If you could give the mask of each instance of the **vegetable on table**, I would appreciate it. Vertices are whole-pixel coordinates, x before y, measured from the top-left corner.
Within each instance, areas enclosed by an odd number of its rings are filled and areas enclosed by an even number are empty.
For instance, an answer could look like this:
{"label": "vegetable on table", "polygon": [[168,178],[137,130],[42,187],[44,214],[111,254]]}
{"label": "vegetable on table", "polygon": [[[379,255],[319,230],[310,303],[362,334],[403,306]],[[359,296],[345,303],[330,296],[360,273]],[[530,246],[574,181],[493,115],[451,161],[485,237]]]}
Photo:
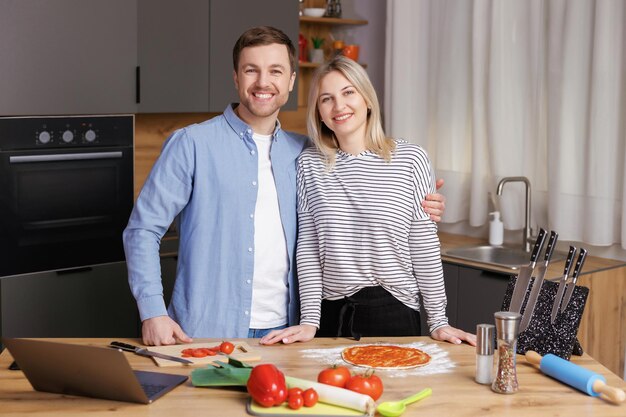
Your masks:
{"label": "vegetable on table", "polygon": [[319,397],[316,391],[312,388],[307,388],[303,393],[304,406],[307,407],[311,407],[317,404]]}
{"label": "vegetable on table", "polygon": [[254,400],[260,405],[265,407],[269,407],[282,404],[287,398],[287,389],[284,374],[275,366],[271,364],[262,364],[254,367],[251,372],[247,384],[248,391]]}
{"label": "vegetable on table", "polygon": [[370,416],[374,415],[376,407],[374,400],[369,395],[365,395],[342,388],[307,380],[290,377],[286,377],[287,387],[298,387],[305,389],[313,388],[318,393],[319,402],[338,406],[363,412]]}
{"label": "vegetable on table", "polygon": [[379,399],[383,392],[383,385],[380,378],[372,373],[366,373],[362,375],[354,375],[348,381],[345,388],[352,391],[358,392],[365,395],[368,395],[375,401]]}
{"label": "vegetable on table", "polygon": [[317,378],[318,382],[342,388],[344,388],[346,384],[351,377],[351,372],[347,367],[343,366],[332,366],[334,367],[327,368],[323,370],[319,373]]}

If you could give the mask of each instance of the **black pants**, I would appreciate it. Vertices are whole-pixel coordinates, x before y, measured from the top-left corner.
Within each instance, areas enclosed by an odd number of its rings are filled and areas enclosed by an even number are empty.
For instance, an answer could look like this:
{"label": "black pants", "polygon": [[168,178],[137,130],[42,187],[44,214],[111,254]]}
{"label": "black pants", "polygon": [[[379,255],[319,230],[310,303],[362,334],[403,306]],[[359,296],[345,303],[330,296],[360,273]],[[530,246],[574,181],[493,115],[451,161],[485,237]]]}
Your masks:
{"label": "black pants", "polygon": [[362,337],[375,336],[421,336],[420,313],[403,304],[380,286],[363,288],[352,296],[337,300],[322,300],[320,328],[316,334],[317,337],[352,337],[358,340]]}

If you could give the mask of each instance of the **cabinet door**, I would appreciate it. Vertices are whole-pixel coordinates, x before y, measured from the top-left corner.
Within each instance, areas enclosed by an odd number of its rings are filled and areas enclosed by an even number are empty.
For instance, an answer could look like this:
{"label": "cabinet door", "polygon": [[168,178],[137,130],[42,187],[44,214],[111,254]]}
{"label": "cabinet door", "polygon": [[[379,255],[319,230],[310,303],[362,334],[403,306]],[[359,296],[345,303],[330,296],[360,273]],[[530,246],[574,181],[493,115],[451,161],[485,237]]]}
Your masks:
{"label": "cabinet door", "polygon": [[[233,81],[232,49],[239,36],[246,30],[252,27],[261,25],[277,27],[287,34],[297,49],[299,28],[298,2],[291,0],[266,0],[262,1],[240,0],[219,1],[213,0],[210,6],[210,57],[209,61],[210,75],[210,112],[222,112],[229,103],[239,101]],[[289,110],[297,110],[297,78],[296,84],[284,109]]]}
{"label": "cabinet door", "polygon": [[2,336],[15,337],[138,337],[139,319],[135,301],[129,289],[125,262],[96,266],[89,270],[64,273],[53,272],[4,278],[0,282],[2,289],[0,302],[2,325]]}
{"label": "cabinet door", "polygon": [[[447,299],[446,314],[447,315],[449,324],[456,327],[457,319],[457,297],[458,291],[459,269],[458,265],[450,264],[443,262],[443,270],[446,295]],[[421,327],[422,335],[426,336],[430,334],[427,322],[427,317],[422,301],[421,303]]]}
{"label": "cabinet door", "polygon": [[2,2],[0,16],[0,115],[100,114],[105,113],[134,113],[137,107],[135,101],[135,68],[137,64],[137,9],[136,0],[6,0]]}
{"label": "cabinet door", "polygon": [[209,0],[138,0],[138,47],[140,71],[139,112],[144,113],[175,112],[208,112],[209,105]]}
{"label": "cabinet door", "polygon": [[494,313],[501,310],[502,303],[507,287],[509,280],[509,276],[502,274],[465,267],[459,267],[458,293],[457,308],[457,327],[458,327],[468,332],[475,333],[477,324],[484,323],[494,324]]}

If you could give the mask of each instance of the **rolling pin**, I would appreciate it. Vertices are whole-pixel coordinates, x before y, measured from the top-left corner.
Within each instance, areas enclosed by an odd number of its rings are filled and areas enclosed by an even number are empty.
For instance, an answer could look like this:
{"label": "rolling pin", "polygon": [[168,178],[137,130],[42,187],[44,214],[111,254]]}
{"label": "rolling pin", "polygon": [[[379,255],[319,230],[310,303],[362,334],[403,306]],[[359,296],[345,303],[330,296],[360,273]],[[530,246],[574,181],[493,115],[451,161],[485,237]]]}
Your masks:
{"label": "rolling pin", "polygon": [[626,397],[626,393],[622,390],[611,386],[606,385],[606,381],[603,376],[561,358],[552,354],[548,354],[543,357],[538,353],[534,351],[528,351],[525,356],[527,361],[535,365],[539,365],[540,369],[543,373],[569,385],[591,396],[599,396],[601,393],[607,400],[616,404],[623,402]]}

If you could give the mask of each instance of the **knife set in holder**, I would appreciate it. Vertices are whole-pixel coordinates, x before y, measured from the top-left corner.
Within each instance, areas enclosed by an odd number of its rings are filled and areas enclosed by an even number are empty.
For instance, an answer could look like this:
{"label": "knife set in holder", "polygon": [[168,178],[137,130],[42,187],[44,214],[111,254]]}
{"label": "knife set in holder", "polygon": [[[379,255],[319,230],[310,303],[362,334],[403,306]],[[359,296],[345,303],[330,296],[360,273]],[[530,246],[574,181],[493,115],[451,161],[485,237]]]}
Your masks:
{"label": "knife set in holder", "polygon": [[[551,311],[557,292],[558,282],[544,281],[539,294],[533,315],[526,329],[518,335],[517,354],[525,354],[528,350],[533,350],[543,355],[551,353],[564,359],[569,360],[572,354],[582,356],[583,350],[576,336],[582,317],[589,292],[589,288],[581,286],[575,286],[566,309],[557,314],[555,321],[551,324]],[[512,276],[509,282],[502,306],[502,311],[508,311],[517,276]]]}
{"label": "knife set in holder", "polygon": [[502,305],[502,311],[510,311],[522,314],[517,345],[517,353],[524,354],[529,350],[533,350],[543,355],[550,353],[568,360],[572,354],[582,355],[582,349],[576,337],[589,292],[588,288],[575,285],[587,255],[587,251],[581,247],[571,278],[569,274],[576,251],[576,247],[570,246],[563,274],[558,283],[544,280],[558,237],[556,231],[551,231],[543,260],[537,269],[537,274],[532,277],[546,237],[546,231],[541,228],[531,254],[529,265],[520,268],[518,275],[511,277]]}

